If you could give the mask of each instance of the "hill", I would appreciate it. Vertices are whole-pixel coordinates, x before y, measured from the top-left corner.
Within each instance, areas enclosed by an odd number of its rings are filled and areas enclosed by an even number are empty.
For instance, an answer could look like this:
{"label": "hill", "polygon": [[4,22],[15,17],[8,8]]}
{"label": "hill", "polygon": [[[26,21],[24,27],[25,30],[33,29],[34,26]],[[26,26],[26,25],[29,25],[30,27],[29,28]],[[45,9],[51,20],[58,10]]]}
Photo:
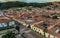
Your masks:
{"label": "hill", "polygon": [[53,2],[41,3],[29,3],[23,2],[16,1],[12,2],[8,2],[0,3],[0,10],[5,9],[16,7],[20,7],[29,6],[38,7],[42,7],[50,5],[59,4],[60,4],[60,2]]}

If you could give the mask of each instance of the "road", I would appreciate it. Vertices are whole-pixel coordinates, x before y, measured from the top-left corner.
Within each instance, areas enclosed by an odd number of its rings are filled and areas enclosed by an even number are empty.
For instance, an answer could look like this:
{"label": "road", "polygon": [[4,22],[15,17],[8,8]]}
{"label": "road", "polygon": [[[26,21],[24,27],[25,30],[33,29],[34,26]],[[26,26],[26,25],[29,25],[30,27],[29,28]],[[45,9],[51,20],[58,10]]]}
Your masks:
{"label": "road", "polygon": [[39,34],[35,32],[30,29],[27,28],[22,25],[20,25],[20,31],[21,35],[23,33],[25,34],[23,36],[27,38],[38,38],[36,37],[41,38],[43,37]]}

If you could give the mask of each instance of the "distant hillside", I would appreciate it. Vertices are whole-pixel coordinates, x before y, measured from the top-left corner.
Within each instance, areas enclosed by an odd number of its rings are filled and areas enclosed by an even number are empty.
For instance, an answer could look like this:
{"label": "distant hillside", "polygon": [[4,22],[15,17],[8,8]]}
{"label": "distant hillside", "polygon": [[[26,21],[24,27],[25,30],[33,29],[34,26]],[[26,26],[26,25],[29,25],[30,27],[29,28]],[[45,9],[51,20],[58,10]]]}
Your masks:
{"label": "distant hillside", "polygon": [[56,4],[60,3],[60,2],[53,2],[41,3],[29,3],[16,1],[14,2],[8,2],[0,3],[0,9],[6,9],[15,7],[19,7],[30,6],[38,7],[42,7],[50,5]]}

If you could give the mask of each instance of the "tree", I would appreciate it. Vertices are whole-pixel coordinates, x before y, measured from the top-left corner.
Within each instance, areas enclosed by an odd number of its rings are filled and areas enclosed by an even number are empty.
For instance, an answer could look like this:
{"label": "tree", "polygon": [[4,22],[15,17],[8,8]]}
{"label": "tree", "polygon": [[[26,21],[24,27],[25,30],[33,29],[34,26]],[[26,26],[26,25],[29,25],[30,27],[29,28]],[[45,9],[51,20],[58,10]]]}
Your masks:
{"label": "tree", "polygon": [[15,38],[15,34],[11,31],[7,31],[5,34],[5,35],[2,36],[2,38]]}
{"label": "tree", "polygon": [[56,15],[52,17],[54,19],[58,19]]}
{"label": "tree", "polygon": [[20,27],[17,25],[15,28],[18,32],[19,34],[20,31]]}
{"label": "tree", "polygon": [[23,33],[21,35],[23,38],[27,38],[23,35],[25,34]]}
{"label": "tree", "polygon": [[37,2],[33,3],[28,3],[24,2],[14,1],[15,2],[9,1],[11,2],[6,2],[0,3],[0,10],[12,8],[17,7],[23,7],[28,6],[39,7],[43,7],[47,6],[52,5],[52,2],[44,3],[35,3]]}

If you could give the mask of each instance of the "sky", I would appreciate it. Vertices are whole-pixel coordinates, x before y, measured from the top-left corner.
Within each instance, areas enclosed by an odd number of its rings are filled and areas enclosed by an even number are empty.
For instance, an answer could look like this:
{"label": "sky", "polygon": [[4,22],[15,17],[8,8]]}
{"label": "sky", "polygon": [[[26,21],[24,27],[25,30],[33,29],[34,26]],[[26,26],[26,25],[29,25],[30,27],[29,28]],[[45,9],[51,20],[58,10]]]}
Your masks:
{"label": "sky", "polygon": [[39,2],[37,3],[48,2],[59,1],[60,1],[60,0],[0,0],[0,2],[4,2],[11,1],[17,1],[28,2],[28,3],[33,2]]}

